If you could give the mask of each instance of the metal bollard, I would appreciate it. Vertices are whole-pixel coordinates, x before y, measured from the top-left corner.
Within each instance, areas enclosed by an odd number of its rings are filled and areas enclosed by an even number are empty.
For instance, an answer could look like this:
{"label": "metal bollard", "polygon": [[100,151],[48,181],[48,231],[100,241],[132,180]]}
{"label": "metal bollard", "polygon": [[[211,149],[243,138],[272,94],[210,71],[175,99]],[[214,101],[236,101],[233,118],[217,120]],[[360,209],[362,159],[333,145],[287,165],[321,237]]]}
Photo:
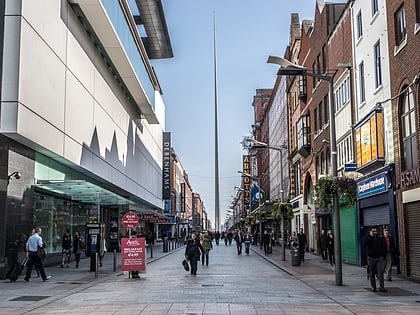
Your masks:
{"label": "metal bollard", "polygon": [[95,254],[95,278],[98,278],[99,262],[99,256],[97,252]]}
{"label": "metal bollard", "polygon": [[113,254],[113,272],[116,272],[116,262],[117,256],[116,249],[114,249]]}

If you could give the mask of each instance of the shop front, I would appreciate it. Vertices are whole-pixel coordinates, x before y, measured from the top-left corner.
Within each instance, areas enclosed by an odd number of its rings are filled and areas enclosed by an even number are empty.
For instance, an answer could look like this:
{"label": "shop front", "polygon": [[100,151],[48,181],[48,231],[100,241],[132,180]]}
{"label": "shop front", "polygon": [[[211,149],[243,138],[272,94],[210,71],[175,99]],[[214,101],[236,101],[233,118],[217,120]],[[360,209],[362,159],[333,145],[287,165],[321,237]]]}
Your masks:
{"label": "shop front", "polygon": [[395,175],[393,165],[389,165],[379,169],[372,173],[358,179],[357,182],[358,206],[359,232],[359,250],[360,264],[365,265],[367,261],[366,253],[363,244],[363,239],[368,233],[370,227],[375,226],[378,230],[378,234],[383,236],[383,230],[388,229],[395,239],[398,247],[398,235],[397,216],[395,196]]}

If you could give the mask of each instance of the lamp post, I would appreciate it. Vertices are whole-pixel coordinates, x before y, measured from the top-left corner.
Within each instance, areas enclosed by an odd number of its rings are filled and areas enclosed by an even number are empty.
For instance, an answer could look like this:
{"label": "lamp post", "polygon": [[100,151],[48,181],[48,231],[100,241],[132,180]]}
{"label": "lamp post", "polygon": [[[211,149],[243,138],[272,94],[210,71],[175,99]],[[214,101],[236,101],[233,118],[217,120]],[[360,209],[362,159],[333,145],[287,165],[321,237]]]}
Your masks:
{"label": "lamp post", "polygon": [[[334,92],[334,88],[333,84],[336,71],[329,75],[308,72],[306,67],[294,64],[291,62],[283,58],[275,56],[269,56],[267,62],[281,66],[277,74],[280,75],[294,75],[305,76],[305,75],[329,82],[329,88],[330,100],[329,109],[330,131],[331,163],[333,180],[336,180],[337,176],[337,159],[335,117]],[[334,190],[333,197],[334,222],[335,236],[334,248],[335,264],[335,275],[336,285],[342,285],[342,271],[341,248],[340,223],[340,218],[338,200],[338,194]]]}
{"label": "lamp post", "polygon": [[[283,161],[283,150],[287,150],[288,149],[286,145],[275,146],[271,146],[266,143],[261,142],[256,140],[252,138],[244,138],[244,139],[242,143],[244,147],[259,148],[265,148],[273,150],[279,151],[280,155],[280,188],[281,197],[280,199],[282,203],[284,200],[284,196]],[[283,212],[282,216],[283,236],[283,244],[282,248],[283,254],[283,261],[285,261],[286,260],[285,255],[286,250],[285,249],[287,240],[286,239],[287,237],[285,227],[285,215]]]}

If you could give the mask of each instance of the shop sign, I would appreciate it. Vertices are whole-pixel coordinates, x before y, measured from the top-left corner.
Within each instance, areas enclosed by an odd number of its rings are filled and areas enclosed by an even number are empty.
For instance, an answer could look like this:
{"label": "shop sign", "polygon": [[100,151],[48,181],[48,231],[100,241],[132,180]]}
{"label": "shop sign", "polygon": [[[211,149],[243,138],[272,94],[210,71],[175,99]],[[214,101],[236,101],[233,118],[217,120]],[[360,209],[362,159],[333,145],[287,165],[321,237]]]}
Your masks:
{"label": "shop sign", "polygon": [[121,238],[121,271],[145,271],[146,267],[145,242],[145,237],[141,238]]}
{"label": "shop sign", "polygon": [[[249,176],[243,176],[243,186],[244,192],[243,190],[244,202],[245,207],[251,203],[251,177]],[[250,156],[248,155],[244,155],[243,158],[243,173],[246,174],[250,174],[251,169],[250,168]]]}
{"label": "shop sign", "polygon": [[381,193],[387,191],[387,182],[386,173],[382,173],[377,175],[361,181],[357,183],[357,192],[358,198],[364,198],[373,195]]}
{"label": "shop sign", "polygon": [[171,176],[170,178],[171,170],[171,133],[169,132],[164,132],[163,135],[163,158],[162,181],[162,195],[163,199],[170,199],[171,185]]}
{"label": "shop sign", "polygon": [[400,181],[401,187],[406,187],[420,183],[420,170],[418,167],[417,169],[413,169],[402,173]]}
{"label": "shop sign", "polygon": [[139,223],[139,219],[137,215],[137,214],[132,211],[128,211],[130,212],[125,213],[122,218],[122,223],[124,227],[129,228],[133,228],[137,227],[138,223]]}

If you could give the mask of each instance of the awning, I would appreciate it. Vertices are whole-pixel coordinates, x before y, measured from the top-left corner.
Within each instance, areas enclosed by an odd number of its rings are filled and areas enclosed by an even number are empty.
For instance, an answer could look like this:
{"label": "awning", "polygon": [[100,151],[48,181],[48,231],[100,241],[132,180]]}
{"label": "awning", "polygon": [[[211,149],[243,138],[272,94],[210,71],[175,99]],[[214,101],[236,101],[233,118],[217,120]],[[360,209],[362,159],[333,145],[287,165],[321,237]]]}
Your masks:
{"label": "awning", "polygon": [[135,205],[136,203],[124,197],[85,180],[38,180],[34,187],[59,195],[72,200],[84,203],[106,205],[125,205],[130,204]]}

